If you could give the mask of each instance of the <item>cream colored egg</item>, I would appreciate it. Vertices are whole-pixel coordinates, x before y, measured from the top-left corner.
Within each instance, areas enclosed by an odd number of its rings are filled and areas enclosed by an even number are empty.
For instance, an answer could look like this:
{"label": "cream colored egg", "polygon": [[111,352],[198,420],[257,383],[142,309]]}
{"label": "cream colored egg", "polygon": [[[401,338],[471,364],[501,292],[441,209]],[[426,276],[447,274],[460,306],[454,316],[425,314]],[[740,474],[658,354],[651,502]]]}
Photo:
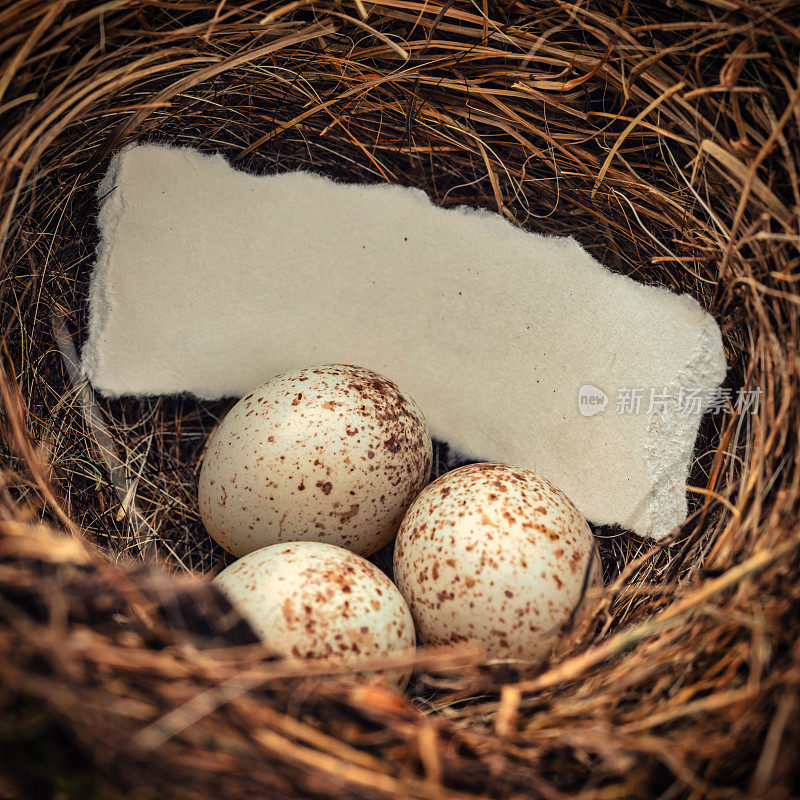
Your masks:
{"label": "cream colored egg", "polygon": [[559,633],[585,595],[584,584],[592,588],[602,585],[601,566],[590,527],[567,497],[553,485],[531,472],[503,464],[483,463],[458,468],[430,484],[413,503],[401,525],[394,549],[394,579],[410,607],[421,641],[434,645],[466,641],[479,642],[490,657],[513,658],[538,661],[547,656]]}
{"label": "cream colored egg", "polygon": [[225,417],[212,438],[202,466],[198,492],[201,517],[210,535],[224,548],[238,557],[269,544],[310,539],[345,547],[363,556],[374,553],[395,535],[406,509],[429,479],[432,451],[431,440],[423,415],[413,400],[391,381],[367,369],[344,365],[330,365],[300,370],[277,376],[239,401]]}
{"label": "cream colored egg", "polygon": [[[374,565],[354,553],[332,545],[313,542],[295,542],[269,546],[248,554],[225,569],[215,581],[234,606],[250,624],[254,631],[274,653],[288,659],[308,658],[341,660],[349,664],[368,657],[384,656],[399,651],[410,651],[415,647],[416,639],[411,614],[402,596],[392,582]],[[412,672],[409,668],[388,673],[387,680],[402,689]]]}

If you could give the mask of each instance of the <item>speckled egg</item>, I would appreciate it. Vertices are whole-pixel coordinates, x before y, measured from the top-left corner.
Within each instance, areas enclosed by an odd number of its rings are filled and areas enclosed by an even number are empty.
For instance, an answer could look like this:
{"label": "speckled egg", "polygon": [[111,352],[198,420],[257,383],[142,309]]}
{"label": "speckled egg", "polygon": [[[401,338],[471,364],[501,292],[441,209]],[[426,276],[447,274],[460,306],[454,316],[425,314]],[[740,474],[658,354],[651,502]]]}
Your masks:
{"label": "speckled egg", "polygon": [[503,464],[483,463],[458,468],[430,484],[412,505],[404,519],[395,544],[394,579],[410,607],[421,641],[434,645],[467,641],[478,642],[490,657],[539,661],[547,656],[558,635],[584,597],[584,584],[592,588],[602,585],[601,566],[590,527],[571,502],[557,487],[530,471]]}
{"label": "speckled egg", "polygon": [[429,479],[432,445],[425,419],[414,401],[389,380],[372,371],[346,364],[303,369],[277,376],[239,401],[227,414],[212,437],[201,470],[198,493],[200,513],[207,531],[224,548],[238,557],[269,544],[310,539],[337,545],[369,556],[393,538],[407,508]]}
{"label": "speckled egg", "polygon": [[[396,587],[377,567],[354,553],[332,545],[314,542],[295,542],[264,547],[243,557],[220,573],[215,581],[234,606],[273,652],[285,658],[342,659],[349,662],[415,648],[416,639],[413,622],[407,605]],[[411,669],[390,671],[385,678],[402,689],[410,675]]]}

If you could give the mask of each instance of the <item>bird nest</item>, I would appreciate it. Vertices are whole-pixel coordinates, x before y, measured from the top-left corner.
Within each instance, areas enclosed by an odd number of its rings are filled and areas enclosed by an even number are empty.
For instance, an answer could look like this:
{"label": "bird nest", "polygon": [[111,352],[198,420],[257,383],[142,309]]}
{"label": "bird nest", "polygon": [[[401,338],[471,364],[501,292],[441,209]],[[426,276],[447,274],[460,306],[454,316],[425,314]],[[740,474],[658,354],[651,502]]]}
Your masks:
{"label": "bird nest", "polygon": [[[800,600],[798,283],[800,119],[800,4],[791,0],[637,3],[626,0],[300,0],[283,3],[177,0],[18,0],[0,8],[0,213],[2,336],[0,491],[0,792],[3,797],[341,798],[785,797],[797,789]],[[619,273],[693,295],[721,324],[729,371],[719,407],[703,421],[690,482],[690,517],[658,545],[614,529],[597,529],[607,588],[588,623],[565,639],[552,659],[535,674],[486,658],[470,647],[419,651],[414,681],[403,696],[318,667],[273,661],[205,577],[225,562],[200,527],[195,475],[207,436],[227,405],[180,397],[107,401],[94,397],[74,366],[85,333],[87,285],[96,243],[96,188],[112,154],[131,141],[159,141],[222,153],[241,169],[263,174],[302,169],[350,181],[388,182],[423,188],[436,204],[483,206],[530,230],[574,235],[597,259]],[[449,464],[445,446],[436,451],[439,472]]]}

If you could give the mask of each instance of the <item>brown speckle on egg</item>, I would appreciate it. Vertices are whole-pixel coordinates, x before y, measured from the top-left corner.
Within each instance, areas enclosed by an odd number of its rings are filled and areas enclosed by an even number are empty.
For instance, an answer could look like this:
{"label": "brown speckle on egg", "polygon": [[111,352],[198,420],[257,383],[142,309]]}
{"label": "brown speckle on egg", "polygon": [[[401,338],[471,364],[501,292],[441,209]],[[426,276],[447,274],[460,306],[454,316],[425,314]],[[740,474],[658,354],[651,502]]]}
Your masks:
{"label": "brown speckle on egg", "polygon": [[411,506],[402,523],[395,546],[394,571],[396,583],[410,607],[420,637],[426,644],[441,645],[456,641],[474,641],[483,646],[490,657],[539,661],[546,656],[562,628],[582,600],[586,572],[592,589],[603,583],[591,528],[563,492],[533,472],[502,464],[480,463],[456,469],[430,484]]}
{"label": "brown speckle on egg", "polygon": [[394,536],[406,509],[429,479],[432,447],[424,416],[414,402],[391,381],[367,369],[345,365],[330,365],[290,372],[272,379],[234,406],[217,429],[205,455],[198,488],[200,514],[209,533],[228,551],[238,556],[279,541],[312,540],[344,546],[364,556],[375,552]]}

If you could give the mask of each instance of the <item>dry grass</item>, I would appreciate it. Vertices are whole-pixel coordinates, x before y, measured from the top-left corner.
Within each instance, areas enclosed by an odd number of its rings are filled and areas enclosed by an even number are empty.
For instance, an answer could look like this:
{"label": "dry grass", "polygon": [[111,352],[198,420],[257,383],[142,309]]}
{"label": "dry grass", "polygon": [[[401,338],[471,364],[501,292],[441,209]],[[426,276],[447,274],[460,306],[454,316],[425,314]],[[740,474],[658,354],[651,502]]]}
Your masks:
{"label": "dry grass", "polygon": [[[0,276],[3,436],[0,452],[0,704],[0,796],[36,797],[52,789],[74,797],[269,798],[304,796],[386,798],[507,797],[788,797],[800,790],[797,765],[800,607],[799,309],[800,239],[800,3],[790,0],[696,2],[421,0],[268,3],[191,0],[113,0],[109,3],[20,0],[0,7]],[[732,388],[761,388],[758,413],[710,415],[704,424],[692,479],[693,514],[668,542],[655,547],[615,530],[599,530],[608,587],[591,624],[566,641],[547,669],[534,677],[466,650],[424,654],[411,693],[405,699],[340,678],[295,674],[266,657],[234,614],[197,574],[221,566],[223,556],[203,535],[195,505],[195,467],[209,432],[227,405],[183,398],[97,402],[74,373],[94,244],[95,189],[113,151],[131,140],[159,140],[224,153],[242,168],[265,174],[303,168],[347,180],[388,181],[424,188],[437,203],[483,205],[530,229],[572,234],[613,270],[695,295],[723,325]]]}

